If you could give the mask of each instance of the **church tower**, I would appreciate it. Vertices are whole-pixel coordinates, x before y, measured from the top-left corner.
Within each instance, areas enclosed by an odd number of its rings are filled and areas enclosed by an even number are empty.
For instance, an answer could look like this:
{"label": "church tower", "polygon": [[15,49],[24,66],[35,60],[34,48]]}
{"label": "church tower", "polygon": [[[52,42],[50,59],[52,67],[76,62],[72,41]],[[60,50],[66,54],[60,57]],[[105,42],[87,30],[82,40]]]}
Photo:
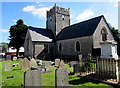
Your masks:
{"label": "church tower", "polygon": [[67,9],[58,7],[58,5],[57,7],[55,3],[55,6],[51,9],[48,11],[47,12],[47,16],[46,27],[47,29],[51,29],[53,32],[55,36],[65,27],[69,26],[70,24],[70,13],[69,8]]}

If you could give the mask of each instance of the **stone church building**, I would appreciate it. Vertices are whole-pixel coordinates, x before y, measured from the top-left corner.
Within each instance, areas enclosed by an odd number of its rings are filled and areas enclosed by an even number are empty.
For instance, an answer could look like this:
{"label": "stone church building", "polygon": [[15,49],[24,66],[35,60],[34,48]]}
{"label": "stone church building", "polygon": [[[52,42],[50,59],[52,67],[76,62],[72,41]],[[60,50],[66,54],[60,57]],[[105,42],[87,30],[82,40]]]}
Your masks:
{"label": "stone church building", "polygon": [[70,24],[70,11],[69,9],[61,8],[55,5],[53,8],[48,11],[47,12],[47,18],[46,25],[46,29],[31,27],[29,27],[27,32],[25,41],[24,46],[25,50],[24,55],[27,57],[43,58],[41,57],[50,58],[65,58],[74,59],[78,59],[78,56],[81,55],[84,57],[85,57],[89,54],[93,55],[94,56],[100,56],[100,51],[101,49],[100,42],[108,40],[112,41],[113,40],[114,42],[114,39],[110,29],[103,15],[97,17],[81,22],[71,25]]}

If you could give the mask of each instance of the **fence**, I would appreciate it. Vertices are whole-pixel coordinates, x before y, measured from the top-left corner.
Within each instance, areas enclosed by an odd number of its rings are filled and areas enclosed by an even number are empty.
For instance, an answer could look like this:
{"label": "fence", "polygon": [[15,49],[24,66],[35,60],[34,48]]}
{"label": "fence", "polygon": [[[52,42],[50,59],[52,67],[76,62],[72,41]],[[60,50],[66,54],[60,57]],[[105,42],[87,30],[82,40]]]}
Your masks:
{"label": "fence", "polygon": [[116,83],[120,82],[120,59],[118,60],[112,59],[108,59],[94,58],[90,58],[86,59],[82,59],[80,62],[80,75],[83,76],[88,76],[95,77],[99,79],[106,80],[104,81],[118,82]]}

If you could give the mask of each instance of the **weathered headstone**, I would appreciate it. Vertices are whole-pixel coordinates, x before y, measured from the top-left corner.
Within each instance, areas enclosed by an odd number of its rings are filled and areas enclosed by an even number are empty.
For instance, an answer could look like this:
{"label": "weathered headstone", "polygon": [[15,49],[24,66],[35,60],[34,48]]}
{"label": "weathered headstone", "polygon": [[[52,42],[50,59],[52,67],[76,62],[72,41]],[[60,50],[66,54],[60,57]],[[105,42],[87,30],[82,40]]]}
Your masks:
{"label": "weathered headstone", "polygon": [[33,57],[30,61],[30,67],[36,67],[37,65],[36,61]]}
{"label": "weathered headstone", "polygon": [[38,87],[42,86],[41,82],[42,84],[41,80],[42,81],[41,73],[42,74],[40,70],[32,70],[30,71],[26,71],[24,75],[25,76],[24,79],[25,77],[24,82],[26,83],[24,83],[26,88],[28,87],[29,88],[30,86],[34,88],[35,87],[40,86]]}
{"label": "weathered headstone", "polygon": [[66,66],[63,60],[62,61],[61,59],[59,68],[66,68]]}
{"label": "weathered headstone", "polygon": [[17,57],[15,55],[13,58],[13,61],[16,61],[17,59]]}
{"label": "weathered headstone", "polygon": [[55,59],[55,65],[59,65],[60,63],[60,59]]}
{"label": "weathered headstone", "polygon": [[6,55],[6,59],[7,61],[11,61],[11,55]]}
{"label": "weathered headstone", "polygon": [[51,61],[48,61],[44,62],[44,65],[47,66],[51,66]]}
{"label": "weathered headstone", "polygon": [[75,74],[80,73],[80,67],[79,63],[73,65],[74,72]]}
{"label": "weathered headstone", "polygon": [[4,66],[4,71],[12,71],[11,68],[11,64],[9,63],[5,63]]}
{"label": "weathered headstone", "polygon": [[73,67],[73,65],[79,63],[76,61],[72,61],[70,62],[69,63],[70,67]]}
{"label": "weathered headstone", "polygon": [[82,59],[82,55],[79,55],[79,61],[83,60]]}
{"label": "weathered headstone", "polygon": [[26,58],[24,58],[22,62],[22,70],[30,70],[30,64],[28,59]]}
{"label": "weathered headstone", "polygon": [[57,70],[56,68],[55,75],[55,84],[57,87],[64,86],[68,86],[68,72],[67,68],[58,68]]}
{"label": "weathered headstone", "polygon": [[48,71],[52,71],[52,69],[50,68],[45,68],[46,73]]}

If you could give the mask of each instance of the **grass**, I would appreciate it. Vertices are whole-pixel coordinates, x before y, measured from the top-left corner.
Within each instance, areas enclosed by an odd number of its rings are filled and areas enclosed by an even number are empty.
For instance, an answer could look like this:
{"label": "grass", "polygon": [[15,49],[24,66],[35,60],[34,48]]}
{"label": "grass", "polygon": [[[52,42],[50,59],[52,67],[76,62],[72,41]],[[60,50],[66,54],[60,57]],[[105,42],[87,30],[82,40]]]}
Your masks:
{"label": "grass", "polygon": [[[23,86],[24,84],[24,72],[26,71],[21,70],[21,61],[3,61],[5,62],[0,62],[0,66],[2,67],[0,70],[1,72],[2,70],[2,86]],[[68,77],[69,85],[70,86],[78,86],[82,87],[87,88],[95,86],[103,87],[103,86],[107,87],[112,88],[112,86],[105,84],[97,82],[83,78],[80,77],[76,75],[73,75]],[[57,69],[53,68],[51,73],[46,73],[42,74],[42,86],[55,86],[55,70]],[[12,67],[12,71],[5,71],[7,72],[3,71],[3,69],[4,63],[8,63],[8,62],[12,64],[18,63],[19,64],[18,67]],[[68,64],[66,64],[67,67],[69,71],[73,71],[73,69],[71,66],[70,68]],[[7,79],[8,76],[14,76],[14,78],[9,78]]]}

